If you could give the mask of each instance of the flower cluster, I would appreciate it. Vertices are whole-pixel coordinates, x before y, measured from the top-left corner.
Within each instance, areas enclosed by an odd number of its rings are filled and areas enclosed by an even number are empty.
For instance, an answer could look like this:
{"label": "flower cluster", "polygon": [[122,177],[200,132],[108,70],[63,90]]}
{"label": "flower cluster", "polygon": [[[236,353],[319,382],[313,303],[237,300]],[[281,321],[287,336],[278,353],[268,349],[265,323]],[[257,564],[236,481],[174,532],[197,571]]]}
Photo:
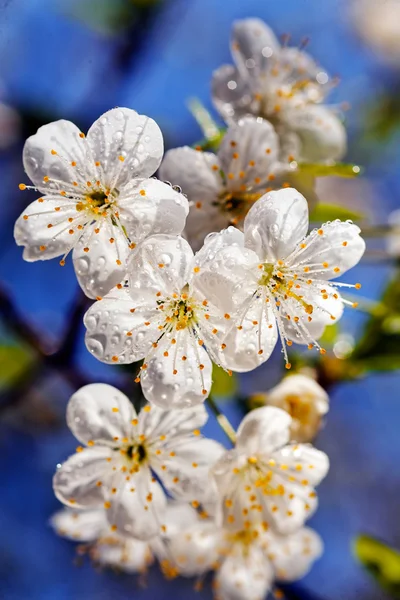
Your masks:
{"label": "flower cluster", "polygon": [[[201,575],[214,569],[216,597],[225,600],[262,600],[277,580],[290,581],[303,576],[323,550],[319,536],[303,525],[317,508],[316,487],[328,472],[328,457],[309,444],[328,409],[328,397],[316,382],[301,374],[290,376],[261,400],[264,405],[245,416],[229,450],[200,432],[208,417],[204,403],[211,394],[214,363],[230,373],[251,371],[269,359],[279,339],[287,368],[291,368],[287,349],[294,343],[326,353],[319,341],[326,326],[341,318],[346,301],[338,290],[361,285],[332,281],[357,264],[366,248],[358,227],[350,221],[330,221],[309,232],[309,204],[297,167],[298,161],[332,161],[345,151],[345,132],[333,111],[321,104],[329,88],[328,77],[302,49],[282,47],[266,25],[255,19],[235,23],[232,48],[237,67],[223,67],[213,75],[213,101],[229,123],[216,154],[186,147],[169,151],[162,163],[163,147],[162,134],[154,121],[127,108],[116,108],[102,115],[85,135],[68,120],[45,125],[25,143],[24,166],[33,186],[41,196],[22,213],[15,226],[15,238],[29,261],[60,257],[63,266],[70,250],[78,281],[85,294],[94,301],[84,317],[87,350],[100,361],[114,365],[137,363],[133,368],[145,400],[138,414],[127,396],[112,386],[100,383],[84,386],[71,397],[67,409],[67,424],[80,444],[74,454],[58,467],[53,481],[55,495],[66,507],[51,519],[56,532],[81,543],[95,562],[141,573],[157,558],[166,577]],[[152,177],[161,164],[159,179]]]}

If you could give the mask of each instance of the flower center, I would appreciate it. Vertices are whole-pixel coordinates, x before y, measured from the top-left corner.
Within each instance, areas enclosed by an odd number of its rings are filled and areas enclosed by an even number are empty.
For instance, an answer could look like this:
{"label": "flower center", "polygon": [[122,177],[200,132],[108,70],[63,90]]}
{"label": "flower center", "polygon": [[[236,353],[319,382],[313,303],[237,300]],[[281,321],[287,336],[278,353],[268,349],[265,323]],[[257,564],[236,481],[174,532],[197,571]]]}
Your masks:
{"label": "flower center", "polygon": [[159,309],[164,311],[165,317],[165,327],[169,330],[181,330],[195,326],[198,320],[199,311],[207,305],[200,306],[196,299],[188,295],[188,290],[186,285],[181,294],[173,294],[172,297],[160,302],[159,305]]}
{"label": "flower center", "polygon": [[295,419],[304,424],[308,422],[311,407],[310,402],[306,401],[301,397],[297,395],[293,394],[286,396],[285,400],[288,406],[288,411],[291,416]]}
{"label": "flower center", "polygon": [[114,190],[104,189],[100,186],[96,189],[90,191],[79,199],[76,205],[76,210],[80,212],[84,211],[94,218],[97,218],[107,216],[111,207],[119,193],[118,190]]}
{"label": "flower center", "polygon": [[264,194],[252,192],[243,185],[245,189],[232,192],[228,191],[221,193],[216,204],[218,206],[222,213],[232,215],[230,222],[232,225],[236,225],[243,220],[251,206],[254,203]]}
{"label": "flower center", "polygon": [[262,275],[258,281],[259,286],[267,288],[272,297],[277,298],[277,306],[279,306],[279,300],[285,300],[292,299],[296,301],[301,308],[309,315],[313,313],[313,306],[305,301],[300,293],[299,295],[293,290],[301,287],[296,282],[298,275],[291,269],[286,267],[282,261],[278,261],[278,264],[270,263],[259,264],[259,269],[263,271]]}

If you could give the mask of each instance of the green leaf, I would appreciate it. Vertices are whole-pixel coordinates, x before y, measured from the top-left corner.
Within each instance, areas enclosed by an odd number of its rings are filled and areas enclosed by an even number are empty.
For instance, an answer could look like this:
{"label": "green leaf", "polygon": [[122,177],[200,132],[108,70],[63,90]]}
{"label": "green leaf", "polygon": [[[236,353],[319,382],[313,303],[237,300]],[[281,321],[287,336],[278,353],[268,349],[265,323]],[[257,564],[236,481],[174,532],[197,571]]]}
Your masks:
{"label": "green leaf", "polygon": [[310,174],[316,177],[337,176],[337,177],[352,178],[359,176],[362,171],[361,167],[355,164],[337,163],[330,165],[315,163],[299,163],[298,166],[301,172]]}
{"label": "green leaf", "polygon": [[394,549],[380,541],[372,537],[365,535],[359,535],[354,541],[353,546],[353,550],[356,557],[372,577],[376,580],[378,584],[395,598],[400,598],[400,553]]}
{"label": "green leaf", "polygon": [[336,219],[345,220],[349,219],[352,220],[360,220],[364,218],[364,215],[362,213],[351,210],[341,205],[326,204],[322,203],[318,203],[318,204],[312,211],[310,215],[310,221],[315,222],[322,223]]}
{"label": "green leaf", "polygon": [[233,372],[231,376],[223,369],[219,367],[214,364],[213,369],[212,376],[213,382],[211,391],[213,396],[231,396],[237,393],[238,386],[238,382],[237,375]]}
{"label": "green leaf", "polygon": [[319,341],[324,346],[333,346],[336,341],[337,337],[339,333],[339,327],[338,323],[337,323],[330,325],[325,327],[325,328],[324,332]]}
{"label": "green leaf", "polygon": [[0,375],[0,389],[10,388],[16,380],[23,376],[24,372],[32,365],[34,358],[27,348],[23,346],[7,344],[0,345],[0,362],[1,366]]}

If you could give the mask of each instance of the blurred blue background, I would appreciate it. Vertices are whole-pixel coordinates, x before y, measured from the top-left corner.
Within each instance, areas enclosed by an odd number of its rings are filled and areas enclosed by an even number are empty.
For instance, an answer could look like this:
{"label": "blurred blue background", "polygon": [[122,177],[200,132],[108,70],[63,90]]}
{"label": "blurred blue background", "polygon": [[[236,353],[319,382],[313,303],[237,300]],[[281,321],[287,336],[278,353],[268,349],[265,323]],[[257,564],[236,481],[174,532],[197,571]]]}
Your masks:
{"label": "blurred blue background", "polygon": [[[330,73],[340,75],[341,84],[332,96],[332,102],[350,102],[347,121],[350,137],[348,159],[366,166],[365,183],[347,182],[326,186],[327,198],[366,207],[377,223],[384,221],[389,211],[400,207],[400,159],[397,114],[387,99],[400,97],[400,70],[363,41],[347,0],[0,0],[0,259],[2,319],[0,323],[0,459],[2,490],[0,497],[0,597],[8,600],[129,599],[143,600],[210,598],[210,590],[194,593],[193,582],[182,580],[166,583],[156,569],[150,572],[146,588],[139,588],[134,577],[96,572],[89,565],[75,566],[75,545],[55,536],[48,525],[48,517],[59,507],[50,487],[55,466],[73,452],[76,444],[63,422],[67,398],[85,381],[111,381],[133,391],[132,377],[96,362],[84,348],[78,291],[71,262],[61,270],[57,261],[25,264],[12,236],[13,222],[31,199],[30,192],[19,192],[18,183],[25,180],[21,162],[23,140],[45,122],[61,118],[71,119],[84,130],[104,111],[117,105],[130,107],[155,119],[163,131],[167,147],[193,143],[202,135],[186,106],[187,99],[196,96],[210,109],[209,84],[212,70],[230,61],[229,40],[232,20],[256,15],[269,23],[278,34],[290,33],[294,44],[309,36],[309,50]],[[320,488],[320,508],[311,523],[323,537],[327,551],[298,589],[302,600],[384,600],[388,598],[362,570],[351,555],[351,537],[360,532],[370,533],[400,548],[399,492],[400,488],[400,454],[398,436],[400,419],[399,374],[372,375],[362,381],[337,386],[332,392],[328,422],[316,443],[331,456],[331,473]],[[352,273],[351,281],[361,281],[365,297],[377,298],[391,274],[391,267],[365,262]],[[241,379],[242,392],[265,390],[277,382],[282,365],[278,355],[269,366]],[[43,360],[32,347],[39,342],[47,353],[65,339],[69,356],[57,355],[55,360]],[[363,315],[351,313],[344,317],[343,328],[356,336],[363,324]],[[227,399],[222,405],[235,426],[241,419],[241,410]],[[222,435],[211,417],[205,433],[224,441]],[[389,131],[381,132],[389,120]]]}

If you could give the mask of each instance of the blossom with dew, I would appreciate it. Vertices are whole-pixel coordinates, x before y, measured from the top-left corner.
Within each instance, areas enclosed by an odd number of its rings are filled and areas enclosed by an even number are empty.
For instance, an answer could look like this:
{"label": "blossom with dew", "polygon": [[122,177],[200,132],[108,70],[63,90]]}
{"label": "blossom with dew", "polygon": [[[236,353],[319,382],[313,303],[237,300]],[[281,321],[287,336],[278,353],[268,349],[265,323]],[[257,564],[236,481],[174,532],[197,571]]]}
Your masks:
{"label": "blossom with dew", "polygon": [[208,501],[211,488],[208,483],[208,471],[224,450],[216,441],[201,437],[199,429],[208,419],[203,405],[182,411],[163,411],[157,407],[145,406],[138,415],[126,396],[112,386],[104,384],[91,384],[82,388],[71,397],[67,409],[67,423],[77,439],[86,447],[78,446],[77,452],[58,468],[53,480],[53,487],[57,498],[67,506],[80,509],[97,508],[106,508],[106,518],[113,532],[143,540],[147,540],[167,530],[165,519],[167,496],[199,505],[203,500]]}
{"label": "blossom with dew", "polygon": [[162,532],[150,540],[145,541],[122,535],[112,529],[107,519],[106,509],[100,508],[81,510],[69,508],[64,508],[56,512],[50,519],[50,523],[57,534],[80,544],[79,549],[80,554],[87,553],[95,565],[117,568],[128,573],[144,573],[157,556],[165,556],[163,540],[177,534],[185,527],[193,522],[193,514],[197,514],[191,506],[182,502],[168,501],[165,515],[166,533]]}
{"label": "blossom with dew", "polygon": [[190,201],[191,207],[184,232],[194,248],[198,248],[208,233],[224,228],[231,224],[239,227],[243,224],[243,220],[252,204],[266,192],[283,187],[297,187],[305,192],[309,203],[316,204],[316,196],[313,189],[313,178],[299,173],[294,158],[285,147],[280,147],[280,141],[271,123],[259,117],[247,116],[229,126],[217,154],[194,149],[187,146],[170,150],[166,154],[160,168],[159,174],[161,179],[179,184]]}
{"label": "blossom with dew", "polygon": [[308,234],[308,207],[306,199],[295,189],[288,188],[266,194],[254,204],[248,213],[244,222],[244,233],[237,230],[233,244],[227,233],[211,234],[206,238],[202,253],[206,256],[203,267],[202,290],[205,295],[211,295],[215,289],[225,290],[235,308],[231,320],[231,326],[223,340],[222,366],[235,371],[246,371],[251,370],[267,359],[279,336],[281,340],[287,368],[290,368],[286,347],[294,343],[307,344],[310,349],[314,347],[325,353],[317,341],[327,326],[341,317],[344,304],[357,305],[339,296],[338,287],[357,288],[361,285],[328,281],[344,273],[358,262],[365,251],[365,244],[360,235],[360,228],[349,221],[343,222],[336,220],[325,224]]}
{"label": "blossom with dew", "polygon": [[329,397],[325,390],[311,377],[303,374],[293,374],[286,377],[277,385],[267,392],[254,395],[253,398],[257,403],[261,403],[267,406],[274,406],[282,409],[289,413],[292,418],[291,429],[291,440],[299,442],[311,442],[315,437],[321,427],[322,419],[329,409]]}
{"label": "blossom with dew", "polygon": [[166,574],[172,573],[190,577],[196,576],[200,577],[210,570],[215,571],[213,586],[215,598],[219,600],[263,600],[271,590],[275,581],[288,582],[299,579],[308,573],[314,561],[319,558],[323,550],[322,542],[318,534],[310,528],[304,527],[289,535],[282,536],[261,525],[235,531],[219,526],[210,520],[198,521],[172,536],[168,546],[170,559],[161,562],[161,566]]}
{"label": "blossom with dew", "polygon": [[[85,294],[92,298],[101,297],[122,279],[126,270],[126,263],[131,250],[147,236],[157,233],[179,234],[183,229],[189,209],[187,199],[171,187],[151,177],[159,166],[163,155],[163,138],[158,125],[151,119],[127,108],[116,108],[107,112],[94,122],[86,136],[72,122],[61,120],[45,125],[26,141],[23,153],[25,171],[42,196],[27,207],[15,224],[14,234],[17,245],[24,246],[23,258],[28,261],[44,260],[61,256],[60,264],[64,265],[67,254],[73,249],[73,262],[78,280]],[[20,189],[33,188],[20,183]]]}
{"label": "blossom with dew", "polygon": [[271,29],[262,21],[256,17],[234,22],[232,37],[232,53],[236,66],[224,65],[214,72],[212,82],[212,95],[215,106],[227,121],[236,120],[246,114],[254,114],[270,120],[286,147],[291,147],[290,153],[299,161],[306,162],[319,162],[337,160],[346,153],[346,133],[341,121],[333,109],[321,103],[336,82],[329,77],[302,48],[281,46]]}
{"label": "blossom with dew", "polygon": [[[159,235],[148,238],[133,252],[128,268],[128,282],[120,285],[101,300],[93,304],[84,317],[87,349],[99,360],[109,363],[131,363],[145,358],[139,375],[144,395],[148,401],[163,408],[182,408],[204,402],[210,391],[212,380],[212,361],[219,364],[226,346],[220,341],[230,327],[232,303],[228,291],[223,285],[208,290],[208,294],[203,293],[203,269],[207,278],[207,271],[214,267],[206,262],[213,258],[207,248],[206,254],[202,249],[194,255],[189,243],[180,236]],[[226,243],[235,243],[236,235],[243,235],[237,230],[232,228],[220,237]]]}
{"label": "blossom with dew", "polygon": [[232,450],[226,451],[213,467],[212,472],[216,482],[223,512],[223,520],[226,526],[238,530],[251,528],[253,523],[262,523],[283,535],[296,531],[313,512],[317,506],[317,497],[314,489],[326,475],[330,464],[327,455],[307,444],[288,444],[290,438],[291,416],[277,407],[263,407],[254,410],[245,417],[238,429],[236,447]]}

